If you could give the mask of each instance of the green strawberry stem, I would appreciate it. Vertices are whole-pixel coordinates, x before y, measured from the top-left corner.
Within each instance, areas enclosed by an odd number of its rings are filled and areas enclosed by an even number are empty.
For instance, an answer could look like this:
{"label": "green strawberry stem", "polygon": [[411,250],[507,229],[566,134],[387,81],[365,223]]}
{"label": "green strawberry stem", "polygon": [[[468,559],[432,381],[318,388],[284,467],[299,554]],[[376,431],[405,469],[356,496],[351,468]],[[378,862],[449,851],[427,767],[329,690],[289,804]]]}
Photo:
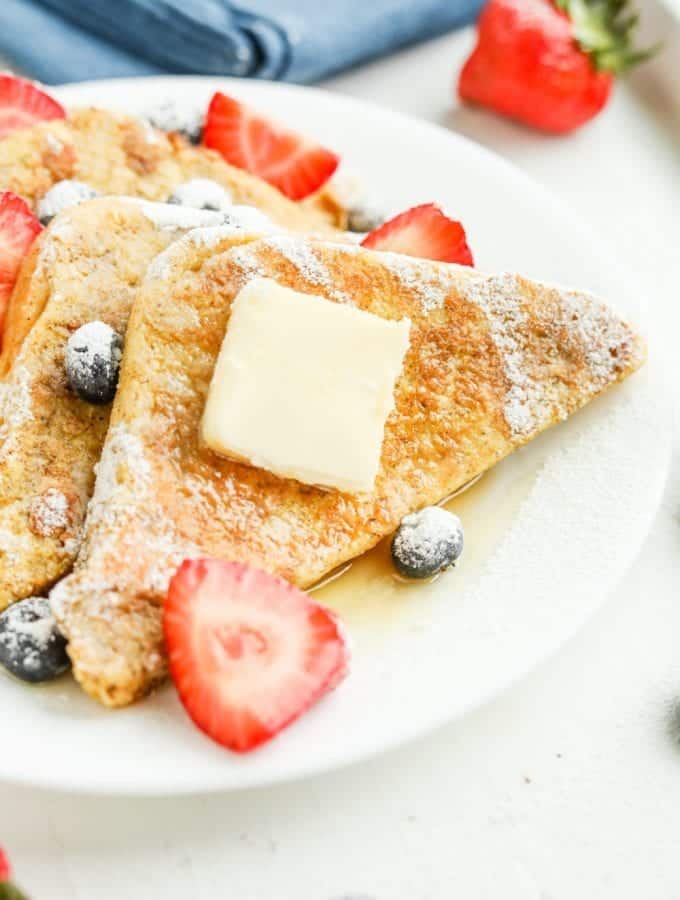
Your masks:
{"label": "green strawberry stem", "polygon": [[638,14],[631,10],[628,0],[554,0],[557,7],[566,13],[572,22],[574,38],[584,52],[588,53],[598,71],[608,71],[618,76],[636,65],[650,58],[660,49],[660,45],[640,50],[633,47],[633,36],[639,20]]}
{"label": "green strawberry stem", "polygon": [[17,887],[13,883],[8,881],[0,882],[0,900],[28,900],[25,894]]}

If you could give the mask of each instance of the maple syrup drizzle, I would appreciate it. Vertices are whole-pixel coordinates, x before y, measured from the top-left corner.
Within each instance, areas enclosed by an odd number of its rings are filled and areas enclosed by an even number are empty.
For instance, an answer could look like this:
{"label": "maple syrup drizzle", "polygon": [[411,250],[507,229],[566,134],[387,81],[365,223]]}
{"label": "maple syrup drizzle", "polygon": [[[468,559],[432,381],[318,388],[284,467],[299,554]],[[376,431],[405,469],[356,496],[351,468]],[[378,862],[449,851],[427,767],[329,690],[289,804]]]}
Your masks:
{"label": "maple syrup drizzle", "polygon": [[485,472],[482,472],[477,475],[465,483],[460,487],[442,499],[437,505],[441,507],[445,506],[453,499],[459,496],[475,485],[483,476]]}
{"label": "maple syrup drizzle", "polygon": [[309,594],[319,590],[336,581],[344,575],[353,565],[352,561],[348,561],[338,566],[308,589]]}
{"label": "maple syrup drizzle", "polygon": [[[349,561],[338,566],[307,590],[311,593],[318,591],[341,578],[353,567],[354,561]],[[453,499],[459,496],[472,487],[480,480],[484,473],[480,473],[476,476],[442,499],[437,505],[444,506]],[[441,572],[426,579],[408,579],[393,571],[392,576],[395,581],[407,585],[428,585],[433,583],[441,576]],[[368,554],[363,554],[358,560],[362,559]],[[367,551],[371,553],[375,551]]]}

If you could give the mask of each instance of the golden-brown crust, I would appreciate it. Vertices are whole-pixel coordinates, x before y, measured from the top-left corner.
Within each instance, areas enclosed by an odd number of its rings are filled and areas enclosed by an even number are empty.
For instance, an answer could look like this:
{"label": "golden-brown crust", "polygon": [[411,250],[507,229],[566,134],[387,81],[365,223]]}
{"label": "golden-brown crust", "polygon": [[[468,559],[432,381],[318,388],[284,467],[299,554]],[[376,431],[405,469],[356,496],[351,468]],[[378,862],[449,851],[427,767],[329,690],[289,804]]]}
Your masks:
{"label": "golden-brown crust", "polygon": [[[124,335],[133,299],[151,260],[184,232],[158,226],[137,203],[107,196],[64,211],[38,239],[15,290],[0,366],[7,375],[0,394],[0,608],[26,596],[43,593],[70,569],[78,551],[85,512],[94,484],[94,471],[107,430],[110,406],[94,406],[78,399],[68,388],[63,355],[68,337],[85,322],[102,320]],[[195,213],[200,218],[220,219],[216,214]],[[235,238],[227,237],[222,246],[229,246]]]}
{"label": "golden-brown crust", "polygon": [[[121,382],[87,523],[84,547],[75,570],[52,594],[54,609],[69,640],[75,675],[85,690],[107,706],[122,706],[145,694],[165,673],[159,611],[170,575],[184,557],[203,555],[246,561],[307,587],[344,561],[366,551],[394,530],[405,513],[437,501],[640,366],[644,349],[632,330],[603,306],[585,295],[546,287],[512,276],[488,277],[467,269],[301,239],[275,237],[198,261],[192,251],[175,260],[174,268],[145,283],[133,311]],[[389,319],[411,318],[411,343],[395,393],[396,406],[386,425],[381,467],[373,495],[352,495],[320,490],[218,457],[199,444],[199,425],[214,364],[227,325],[231,300],[247,280],[260,274],[287,286],[357,305]]]}
{"label": "golden-brown crust", "polygon": [[0,380],[7,377],[25,336],[37,321],[49,297],[49,288],[45,270],[37,271],[42,248],[45,238],[41,236],[34,242],[29,254],[22,264],[19,275],[10,299],[4,320],[0,358]]}
{"label": "golden-brown crust", "polygon": [[275,188],[253,175],[229,165],[213,150],[190,144],[178,134],[167,134],[152,128],[138,118],[94,108],[72,110],[67,119],[41,123],[31,128],[14,132],[0,141],[0,188],[21,194],[34,206],[55,182],[68,178],[77,178],[103,194],[140,196],[150,200],[164,201],[180,183],[194,177],[211,178],[226,187],[232,194],[234,202],[266,209],[271,218],[283,227],[295,230],[327,230],[342,220],[342,212],[337,202],[330,204],[320,195],[303,204],[292,202]]}

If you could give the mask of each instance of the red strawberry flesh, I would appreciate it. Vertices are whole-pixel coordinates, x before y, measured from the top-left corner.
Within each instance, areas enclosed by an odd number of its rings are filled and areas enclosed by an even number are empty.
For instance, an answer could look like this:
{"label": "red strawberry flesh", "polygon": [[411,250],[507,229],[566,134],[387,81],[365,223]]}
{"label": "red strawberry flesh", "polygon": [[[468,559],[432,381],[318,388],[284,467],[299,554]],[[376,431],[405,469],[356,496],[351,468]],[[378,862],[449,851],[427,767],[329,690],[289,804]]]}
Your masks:
{"label": "red strawberry flesh", "polygon": [[66,114],[64,108],[55,100],[31,82],[8,74],[0,75],[0,138],[15,130],[30,127],[38,122],[64,118]]}
{"label": "red strawberry flesh", "polygon": [[171,582],[164,612],[164,630],[171,674],[185,709],[198,727],[218,743],[237,752],[247,752],[268,741],[340,682],[347,672],[348,653],[341,627],[334,614],[282,579],[240,563],[201,559],[184,562]]}
{"label": "red strawberry flesh", "polygon": [[303,137],[268,120],[233,98],[219,92],[212,97],[207,114],[203,140],[205,145],[218,151],[228,163],[251,173],[269,182],[292,200],[298,201],[318,190],[333,174],[340,161],[335,153]]}
{"label": "red strawberry flesh", "polygon": [[483,105],[499,113],[551,133],[568,133],[593,118],[606,104],[613,86],[613,75],[606,71],[598,71],[589,55],[582,51],[574,39],[572,24],[568,17],[549,0],[490,0],[482,12],[478,24],[478,43],[462,70],[458,85],[458,92],[462,99]]}
{"label": "red strawberry flesh", "polygon": [[1,846],[0,849],[0,884],[10,881],[11,876],[11,867],[7,856]]}
{"label": "red strawberry flesh", "polygon": [[426,204],[412,208],[388,221],[367,235],[362,242],[362,246],[376,250],[389,251],[422,258],[473,266],[474,262],[472,254],[467,244],[466,235],[461,223],[446,216],[436,204]]}
{"label": "red strawberry flesh", "polygon": [[21,265],[37,235],[43,230],[39,222],[23,199],[10,192],[0,192],[0,334],[1,336],[6,311]]}

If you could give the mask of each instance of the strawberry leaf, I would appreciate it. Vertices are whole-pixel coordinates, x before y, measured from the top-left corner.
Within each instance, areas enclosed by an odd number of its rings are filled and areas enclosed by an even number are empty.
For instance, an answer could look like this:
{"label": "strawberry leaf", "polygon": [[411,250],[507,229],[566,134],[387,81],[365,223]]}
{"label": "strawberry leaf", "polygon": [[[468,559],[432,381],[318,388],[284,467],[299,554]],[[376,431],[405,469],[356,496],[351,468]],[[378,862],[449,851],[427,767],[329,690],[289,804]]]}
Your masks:
{"label": "strawberry leaf", "polygon": [[555,0],[556,6],[568,15],[572,23],[573,35],[582,50],[588,54],[599,71],[607,71],[619,76],[634,66],[650,58],[660,49],[660,44],[644,49],[636,49],[633,45],[633,37],[638,24],[639,15],[631,9],[628,0]]}
{"label": "strawberry leaf", "polygon": [[17,887],[12,883],[8,881],[0,882],[0,900],[28,900],[25,894]]}

